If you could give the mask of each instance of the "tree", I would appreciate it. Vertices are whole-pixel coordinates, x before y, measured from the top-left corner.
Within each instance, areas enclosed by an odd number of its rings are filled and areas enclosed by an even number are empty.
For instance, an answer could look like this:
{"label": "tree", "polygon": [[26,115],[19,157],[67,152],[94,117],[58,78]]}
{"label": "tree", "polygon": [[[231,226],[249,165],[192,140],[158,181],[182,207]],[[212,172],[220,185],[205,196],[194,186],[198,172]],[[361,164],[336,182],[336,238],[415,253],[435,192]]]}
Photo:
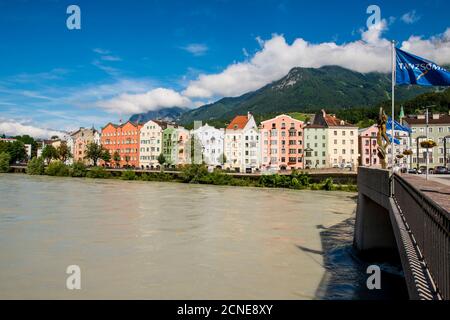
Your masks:
{"label": "tree", "polygon": [[61,142],[60,146],[57,148],[58,158],[64,163],[70,158],[72,158],[72,155],[70,150],[68,147],[66,142]]}
{"label": "tree", "polygon": [[130,160],[130,156],[125,156],[126,167],[130,166],[128,165],[130,164],[128,164]]}
{"label": "tree", "polygon": [[20,136],[15,136],[14,138],[22,142],[22,143],[31,145],[31,155],[30,160],[33,156],[34,158],[37,154],[37,151],[38,145],[35,139],[32,137],[28,135],[24,135]]}
{"label": "tree", "polygon": [[41,157],[42,156],[46,161],[48,165],[53,159],[58,159],[58,153],[56,149],[56,148],[51,145],[46,145],[42,151]]}
{"label": "tree", "polygon": [[115,151],[113,155],[113,161],[115,162],[115,166],[118,167],[120,166],[120,162],[121,158],[119,153],[117,152],[119,151]]}
{"label": "tree", "polygon": [[104,151],[105,149],[100,145],[93,142],[90,142],[87,146],[86,150],[86,154],[85,158],[93,161],[94,166],[98,166],[97,165],[98,160],[102,158],[104,155]]}
{"label": "tree", "polygon": [[190,148],[190,160],[191,164],[200,164],[204,162],[204,155],[203,150],[204,152],[204,147],[199,139],[198,139],[194,134],[188,143],[187,147]]}
{"label": "tree", "polygon": [[163,167],[166,162],[166,159],[164,155],[162,154],[164,153],[160,153],[160,154],[157,159],[158,163],[160,164],[161,170],[162,172]]}
{"label": "tree", "polygon": [[9,153],[3,152],[1,153],[0,154],[0,172],[9,172],[10,166],[9,168],[10,161],[10,157]]}
{"label": "tree", "polygon": [[53,135],[51,138],[51,140],[56,140],[60,138],[57,136],[57,135]]}
{"label": "tree", "polygon": [[45,171],[44,159],[41,157],[33,157],[28,163],[27,170],[27,174],[32,175],[43,175]]}
{"label": "tree", "polygon": [[217,161],[223,165],[227,162],[227,159],[224,153],[222,153],[217,159]]}
{"label": "tree", "polygon": [[101,158],[105,163],[109,163],[111,160],[111,155],[109,151],[105,149],[103,149],[103,154],[102,152]]}
{"label": "tree", "polygon": [[10,156],[10,164],[12,164],[18,161],[22,161],[27,159],[26,149],[25,148],[24,144],[20,141],[9,142],[5,141],[0,141],[0,153],[5,152],[9,154]]}

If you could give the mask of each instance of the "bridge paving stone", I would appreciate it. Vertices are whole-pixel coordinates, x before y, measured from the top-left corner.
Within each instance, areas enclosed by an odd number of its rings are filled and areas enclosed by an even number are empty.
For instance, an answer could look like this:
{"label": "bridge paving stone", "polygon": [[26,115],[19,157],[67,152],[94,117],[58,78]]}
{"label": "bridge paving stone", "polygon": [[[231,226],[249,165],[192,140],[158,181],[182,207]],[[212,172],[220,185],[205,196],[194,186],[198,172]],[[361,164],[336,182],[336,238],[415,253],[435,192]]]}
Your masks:
{"label": "bridge paving stone", "polygon": [[440,183],[435,180],[426,180],[422,177],[419,176],[406,174],[407,175],[402,175],[402,179],[403,178],[420,191],[422,192],[432,200],[448,212],[450,212],[450,186]]}

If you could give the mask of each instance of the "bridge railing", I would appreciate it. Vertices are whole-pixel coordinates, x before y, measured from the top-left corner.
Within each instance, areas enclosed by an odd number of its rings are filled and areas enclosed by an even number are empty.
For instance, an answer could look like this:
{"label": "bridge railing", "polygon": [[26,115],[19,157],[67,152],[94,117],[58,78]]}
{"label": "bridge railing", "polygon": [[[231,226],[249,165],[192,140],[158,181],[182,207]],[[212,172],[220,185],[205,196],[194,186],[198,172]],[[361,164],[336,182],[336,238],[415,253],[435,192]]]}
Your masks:
{"label": "bridge railing", "polygon": [[393,174],[393,181],[394,197],[415,240],[419,249],[423,259],[427,266],[442,298],[448,300],[450,299],[450,217],[449,213],[424,194],[398,175]]}

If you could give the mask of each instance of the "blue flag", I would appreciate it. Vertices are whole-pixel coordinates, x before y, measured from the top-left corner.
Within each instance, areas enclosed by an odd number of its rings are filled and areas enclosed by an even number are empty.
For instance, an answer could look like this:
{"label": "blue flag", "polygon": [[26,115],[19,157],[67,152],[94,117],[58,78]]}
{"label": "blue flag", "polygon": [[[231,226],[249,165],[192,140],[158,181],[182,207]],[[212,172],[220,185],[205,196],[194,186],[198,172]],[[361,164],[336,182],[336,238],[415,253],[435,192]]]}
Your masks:
{"label": "blue flag", "polygon": [[[402,144],[401,143],[400,140],[394,137],[394,143],[398,145]],[[390,142],[392,143],[392,136],[388,133],[385,134],[388,136]]]}
{"label": "blue flag", "polygon": [[431,61],[425,59],[411,54],[396,48],[396,85],[410,85],[408,84],[424,86],[450,86],[450,72],[443,67],[440,66]]}
{"label": "blue flag", "polygon": [[[400,123],[394,120],[394,130],[408,132],[408,133],[412,133],[412,131],[409,127],[401,125]],[[389,117],[387,121],[386,126],[387,130],[391,130],[392,126],[391,118]]]}

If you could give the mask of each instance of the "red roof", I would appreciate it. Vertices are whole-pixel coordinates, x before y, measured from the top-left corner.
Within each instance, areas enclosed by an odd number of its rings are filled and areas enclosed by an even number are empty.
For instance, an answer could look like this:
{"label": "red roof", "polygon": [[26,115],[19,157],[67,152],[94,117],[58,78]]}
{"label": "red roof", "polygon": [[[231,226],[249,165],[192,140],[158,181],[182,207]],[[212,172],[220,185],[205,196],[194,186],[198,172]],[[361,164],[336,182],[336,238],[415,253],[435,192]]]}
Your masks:
{"label": "red roof", "polygon": [[328,126],[349,126],[350,124],[340,119],[330,115],[325,115],[325,117],[324,118]]}
{"label": "red roof", "polygon": [[239,115],[238,117],[237,115],[227,127],[227,129],[231,130],[244,129],[249,119],[248,120],[248,116],[243,115]]}

